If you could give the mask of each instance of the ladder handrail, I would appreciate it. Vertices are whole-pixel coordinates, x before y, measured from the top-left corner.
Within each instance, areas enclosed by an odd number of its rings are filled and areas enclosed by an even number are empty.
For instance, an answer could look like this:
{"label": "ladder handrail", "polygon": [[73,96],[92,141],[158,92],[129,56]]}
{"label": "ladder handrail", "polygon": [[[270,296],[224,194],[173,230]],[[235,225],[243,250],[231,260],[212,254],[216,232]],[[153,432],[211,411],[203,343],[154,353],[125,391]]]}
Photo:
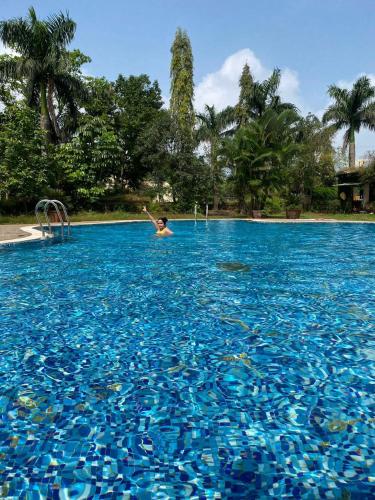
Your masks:
{"label": "ladder handrail", "polygon": [[65,206],[61,201],[57,200],[50,200],[50,201],[60,205],[64,213],[65,221],[67,222],[68,228],[68,235],[70,235],[70,219],[69,217]]}
{"label": "ladder handrail", "polygon": [[[39,207],[41,207],[41,206],[49,201],[48,199],[42,199],[36,204],[35,209],[35,214],[40,227],[42,232],[42,236],[45,237],[45,230],[39,215]],[[48,231],[50,235],[52,234],[51,230],[50,223],[48,216],[44,213],[47,225],[48,225]]]}
{"label": "ladder handrail", "polygon": [[[48,200],[44,206],[44,212],[45,216],[49,222],[48,210],[50,205],[54,205],[53,206],[58,216],[59,220],[61,224],[61,234],[62,238],[64,235],[64,222],[61,216],[60,210],[59,209],[56,203],[52,200]],[[49,224],[49,229],[50,227],[50,222]]]}
{"label": "ladder handrail", "polygon": [[[42,236],[45,237],[45,229],[40,217],[39,213],[39,209],[42,209],[44,214],[45,220],[48,226],[48,232],[51,237],[52,235],[51,224],[50,219],[48,214],[48,210],[51,205],[53,206],[56,213],[61,224],[61,237],[64,238],[64,223],[67,222],[68,236],[70,235],[70,222],[65,205],[61,201],[57,200],[43,199],[36,204],[35,209],[35,214],[40,227],[42,232]],[[61,213],[60,208],[62,209],[64,218]]]}

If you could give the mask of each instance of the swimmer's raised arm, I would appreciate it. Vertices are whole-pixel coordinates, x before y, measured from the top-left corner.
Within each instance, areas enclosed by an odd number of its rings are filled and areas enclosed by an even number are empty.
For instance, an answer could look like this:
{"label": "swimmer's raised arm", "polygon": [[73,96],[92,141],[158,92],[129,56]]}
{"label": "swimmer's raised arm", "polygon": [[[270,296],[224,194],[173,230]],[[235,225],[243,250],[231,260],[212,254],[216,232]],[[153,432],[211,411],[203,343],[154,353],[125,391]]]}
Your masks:
{"label": "swimmer's raised arm", "polygon": [[157,230],[159,229],[159,228],[156,221],[152,216],[147,210],[146,206],[144,206],[142,211],[147,214],[149,218],[154,225]]}

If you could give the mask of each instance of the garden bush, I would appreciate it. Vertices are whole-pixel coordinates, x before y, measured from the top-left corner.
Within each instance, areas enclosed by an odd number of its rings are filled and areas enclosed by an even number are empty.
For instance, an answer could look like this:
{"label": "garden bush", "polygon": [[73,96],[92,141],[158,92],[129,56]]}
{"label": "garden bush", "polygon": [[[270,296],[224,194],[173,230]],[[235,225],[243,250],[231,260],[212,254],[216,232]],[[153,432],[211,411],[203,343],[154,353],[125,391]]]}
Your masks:
{"label": "garden bush", "polygon": [[313,189],[312,194],[312,209],[316,211],[336,211],[340,210],[340,203],[338,199],[337,187],[332,187],[320,186]]}

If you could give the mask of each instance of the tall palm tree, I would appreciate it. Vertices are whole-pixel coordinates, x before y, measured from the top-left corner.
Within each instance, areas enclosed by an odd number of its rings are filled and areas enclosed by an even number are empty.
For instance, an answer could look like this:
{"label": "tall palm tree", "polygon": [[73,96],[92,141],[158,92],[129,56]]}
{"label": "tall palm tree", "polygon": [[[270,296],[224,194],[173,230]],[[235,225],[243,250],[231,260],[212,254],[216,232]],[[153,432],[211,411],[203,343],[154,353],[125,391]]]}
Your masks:
{"label": "tall palm tree", "polygon": [[207,142],[209,145],[209,158],[212,182],[213,190],[213,209],[217,211],[219,202],[219,190],[222,174],[219,159],[219,148],[221,139],[225,134],[229,126],[234,120],[234,108],[228,107],[218,113],[214,106],[205,105],[204,112],[196,115],[199,123],[199,127],[197,130],[197,138],[199,142]]}
{"label": "tall palm tree", "polygon": [[329,123],[335,131],[346,129],[344,134],[343,147],[346,150],[349,145],[349,168],[355,168],[355,133],[360,131],[361,127],[365,127],[371,130],[375,130],[375,87],[371,83],[368,77],[364,76],[358,79],[354,84],[351,90],[344,89],[334,85],[329,86],[328,91],[329,96],[335,101],[328,108],[323,117],[323,123]]}
{"label": "tall palm tree", "polygon": [[300,148],[296,141],[298,131],[297,126],[300,118],[294,110],[287,109],[280,112],[268,108],[260,118],[251,122],[248,126],[240,128],[232,139],[228,139],[223,143],[222,155],[227,158],[228,165],[232,172],[232,181],[239,200],[240,210],[244,211],[246,203],[250,202],[251,208],[259,208],[271,192],[280,188],[284,181],[283,174],[287,165],[294,157]]}
{"label": "tall palm tree", "polygon": [[23,81],[25,85],[25,94],[29,105],[39,107],[41,128],[45,130],[50,138],[53,134],[58,138],[60,134],[54,110],[54,96],[55,92],[66,101],[68,107],[74,108],[74,94],[83,93],[83,84],[79,79],[69,73],[66,47],[72,40],[75,34],[76,24],[69,16],[62,13],[50,17],[46,20],[38,20],[35,11],[31,6],[26,19],[18,18],[0,22],[0,38],[4,45],[16,51],[18,56],[4,60],[0,64],[0,80],[6,81],[13,80]]}

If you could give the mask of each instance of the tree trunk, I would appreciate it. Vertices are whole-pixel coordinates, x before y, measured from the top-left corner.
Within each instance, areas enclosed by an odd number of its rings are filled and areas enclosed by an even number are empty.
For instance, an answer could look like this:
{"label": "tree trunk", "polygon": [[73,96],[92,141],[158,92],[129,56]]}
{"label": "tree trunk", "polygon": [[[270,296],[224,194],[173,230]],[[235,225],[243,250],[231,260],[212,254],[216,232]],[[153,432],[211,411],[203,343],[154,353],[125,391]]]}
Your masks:
{"label": "tree trunk", "polygon": [[216,148],[214,143],[215,142],[211,140],[210,148],[211,158],[211,166],[213,182],[213,210],[217,212],[219,205],[219,199],[218,176],[218,168],[216,154]]}
{"label": "tree trunk", "polygon": [[51,125],[48,110],[46,94],[46,86],[45,82],[41,82],[40,85],[40,128],[46,132],[46,138],[47,142],[51,142]]}
{"label": "tree trunk", "polygon": [[349,144],[349,167],[351,168],[355,168],[355,133],[353,129],[350,133]]}
{"label": "tree trunk", "polygon": [[48,82],[47,103],[49,115],[54,131],[57,141],[60,141],[61,137],[61,133],[57,120],[55,112],[55,110],[53,102],[54,88],[54,84],[53,79],[49,78]]}

